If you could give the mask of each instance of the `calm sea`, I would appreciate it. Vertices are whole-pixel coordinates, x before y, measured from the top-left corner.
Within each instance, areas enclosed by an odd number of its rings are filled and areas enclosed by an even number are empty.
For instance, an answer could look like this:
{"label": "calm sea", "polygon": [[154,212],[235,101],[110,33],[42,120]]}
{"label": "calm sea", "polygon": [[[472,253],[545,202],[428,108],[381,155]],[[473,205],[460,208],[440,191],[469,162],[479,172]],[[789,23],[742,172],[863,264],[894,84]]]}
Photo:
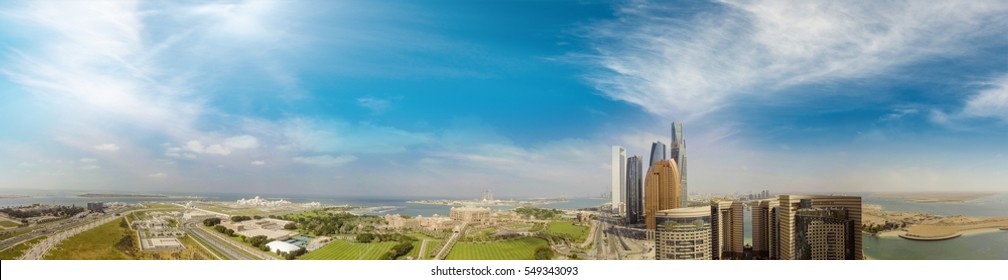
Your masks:
{"label": "calm sea", "polygon": [[[327,196],[301,196],[261,195],[262,198],[271,200],[284,199],[296,203],[319,202],[324,204],[362,206],[366,208],[359,212],[366,214],[396,214],[414,216],[448,215],[452,206],[406,203],[411,200],[435,199],[433,198],[412,197],[396,198],[354,198]],[[192,200],[196,198],[211,201],[233,201],[243,198],[250,198],[256,195],[248,195],[217,193],[189,194],[171,194],[172,197],[164,198],[104,198],[78,197],[86,192],[51,191],[40,193],[32,193],[30,197],[22,198],[10,198],[0,199],[0,207],[18,206],[36,204],[67,205],[84,205],[89,202],[122,202],[131,203],[153,201],[162,201],[167,202]],[[595,207],[604,204],[607,200],[592,198],[570,198],[563,202],[559,202],[540,205],[539,207],[561,209],[577,209]],[[493,206],[494,209],[502,210],[516,208],[509,206]]]}
{"label": "calm sea", "polygon": [[[952,239],[940,241],[920,241],[908,240],[898,237],[876,237],[869,235],[863,236],[863,251],[866,256],[873,259],[895,259],[899,260],[914,259],[955,260],[962,259],[967,260],[981,259],[1004,260],[1008,259],[1008,229],[987,233],[968,235]],[[1008,216],[1008,193],[985,197],[965,202],[918,203],[899,199],[877,197],[866,194],[863,198],[863,203],[881,205],[884,210],[895,211],[914,211],[949,216],[956,215],[986,217],[1003,217]]]}

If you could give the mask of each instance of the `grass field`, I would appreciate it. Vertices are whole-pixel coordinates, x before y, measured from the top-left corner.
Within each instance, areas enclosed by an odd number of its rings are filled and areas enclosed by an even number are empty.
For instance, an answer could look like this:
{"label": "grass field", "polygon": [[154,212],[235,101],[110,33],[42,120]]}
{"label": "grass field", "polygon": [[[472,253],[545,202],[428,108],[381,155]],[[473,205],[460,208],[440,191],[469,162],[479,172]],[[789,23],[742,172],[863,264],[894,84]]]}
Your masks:
{"label": "grass field", "polygon": [[18,227],[21,224],[14,221],[3,219],[4,220],[0,220],[0,226],[10,228]]}
{"label": "grass field", "polygon": [[0,239],[7,239],[15,237],[21,235],[26,234],[31,232],[31,230],[27,228],[22,228],[22,229],[9,232],[6,232],[2,234],[0,234]]}
{"label": "grass field", "polygon": [[116,260],[133,259],[133,258],[116,248],[116,244],[127,234],[132,234],[129,229],[120,227],[119,224],[123,217],[112,221],[76,235],[62,242],[49,252],[45,259],[58,260]]}
{"label": "grass field", "polygon": [[343,240],[333,240],[328,244],[321,248],[302,256],[300,259],[311,260],[377,260],[385,253],[389,251],[397,242],[367,243],[356,243]]}
{"label": "grass field", "polygon": [[576,242],[580,242],[584,241],[588,233],[589,228],[588,227],[576,225],[572,222],[550,222],[546,231],[552,234],[568,234],[572,236]]}
{"label": "grass field", "polygon": [[40,236],[17,245],[7,250],[0,252],[0,260],[13,260],[18,258],[28,249],[33,245],[41,241],[47,237],[45,236]]}
{"label": "grass field", "polygon": [[548,242],[545,239],[529,237],[514,240],[482,243],[460,242],[454,245],[446,258],[449,260],[531,260],[535,258],[535,250],[539,247],[548,246]]}
{"label": "grass field", "polygon": [[399,258],[400,259],[405,259],[409,258],[414,259],[419,259],[420,255],[421,252],[419,251],[422,243],[422,241],[418,240],[419,241],[414,241],[412,242],[413,248],[405,255]]}
{"label": "grass field", "polygon": [[249,216],[258,215],[266,212],[256,209],[252,208],[234,208],[222,206],[214,205],[200,205],[199,208],[210,211],[217,212],[230,215],[245,215]]}
{"label": "grass field", "polygon": [[437,253],[436,249],[437,251],[443,242],[442,240],[430,240],[427,245],[426,252],[424,252],[424,257],[423,255],[422,259],[432,259],[436,256],[433,256]]}

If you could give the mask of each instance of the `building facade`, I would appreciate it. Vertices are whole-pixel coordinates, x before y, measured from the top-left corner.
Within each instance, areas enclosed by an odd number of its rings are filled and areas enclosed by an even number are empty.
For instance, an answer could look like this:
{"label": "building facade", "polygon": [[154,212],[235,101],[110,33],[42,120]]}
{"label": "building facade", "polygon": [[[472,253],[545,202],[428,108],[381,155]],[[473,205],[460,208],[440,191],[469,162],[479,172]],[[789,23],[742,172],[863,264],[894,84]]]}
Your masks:
{"label": "building facade", "polygon": [[482,223],[487,223],[491,221],[491,216],[492,212],[490,208],[482,207],[475,207],[467,206],[465,207],[452,207],[449,214],[451,219],[459,221]]}
{"label": "building facade", "polygon": [[859,260],[863,259],[861,228],[861,197],[855,196],[797,195],[780,195],[779,200],[777,230],[779,244],[772,244],[778,248],[771,248],[771,255],[779,259],[789,260],[794,259],[846,259]]}
{"label": "building facade", "polygon": [[712,219],[711,214],[711,207],[692,207],[690,208],[680,208],[658,211],[656,215],[655,250],[655,258],[659,260],[711,260]]}
{"label": "building facade", "polygon": [[800,207],[795,216],[795,259],[808,260],[844,260],[853,259],[854,254],[853,229],[853,220],[849,219],[849,210],[845,208],[804,208]]}
{"label": "building facade", "polygon": [[658,211],[677,208],[681,208],[680,189],[680,178],[677,167],[675,162],[671,160],[662,161],[656,162],[654,167],[649,170],[645,178],[644,212],[646,225],[648,230],[656,230],[656,214]]}
{"label": "building facade", "polygon": [[627,159],[626,170],[627,171],[626,178],[626,209],[625,221],[628,225],[642,222],[643,218],[643,162],[640,156],[635,155]]}
{"label": "building facade", "polygon": [[779,202],[775,199],[769,199],[756,202],[752,206],[752,219],[751,223],[752,231],[752,255],[754,259],[770,259],[770,250],[777,239],[772,238],[773,235],[771,231],[775,227],[776,215],[774,215]]}
{"label": "building facade", "polygon": [[680,204],[684,206],[688,206],[688,196],[686,164],[686,145],[683,136],[682,123],[677,121],[672,123],[672,128],[671,137],[672,141],[670,149],[670,158],[675,161],[680,175],[680,193],[679,197],[681,201]]}
{"label": "building facade", "polygon": [[624,201],[626,186],[626,152],[624,148],[620,146],[612,146],[612,172],[611,209],[612,213],[619,215],[624,213],[625,208]]}
{"label": "building facade", "polygon": [[663,161],[668,159],[666,149],[666,145],[660,141],[652,142],[649,165],[649,168],[652,168],[656,162]]}
{"label": "building facade", "polygon": [[744,254],[744,206],[741,202],[735,201],[718,201],[712,203],[709,210],[711,213],[713,227],[712,231],[711,252],[713,254],[712,259],[741,259]]}

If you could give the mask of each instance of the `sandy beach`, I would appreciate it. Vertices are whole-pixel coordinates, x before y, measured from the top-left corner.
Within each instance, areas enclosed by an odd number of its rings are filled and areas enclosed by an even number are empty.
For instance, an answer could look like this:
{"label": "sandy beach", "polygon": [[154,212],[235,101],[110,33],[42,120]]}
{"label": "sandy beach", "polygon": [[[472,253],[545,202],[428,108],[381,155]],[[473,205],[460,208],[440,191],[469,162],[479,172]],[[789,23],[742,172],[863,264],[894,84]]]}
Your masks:
{"label": "sandy beach", "polygon": [[894,198],[923,203],[948,202],[965,202],[992,195],[995,193],[879,193],[874,195],[879,197]]}
{"label": "sandy beach", "polygon": [[1008,226],[1008,217],[982,217],[956,216],[941,216],[920,212],[908,212],[886,211],[877,205],[864,205],[862,221],[866,226],[892,224],[905,225],[896,229],[879,232],[876,236],[898,236],[910,239],[921,240],[940,240],[954,238],[959,236],[997,231]]}

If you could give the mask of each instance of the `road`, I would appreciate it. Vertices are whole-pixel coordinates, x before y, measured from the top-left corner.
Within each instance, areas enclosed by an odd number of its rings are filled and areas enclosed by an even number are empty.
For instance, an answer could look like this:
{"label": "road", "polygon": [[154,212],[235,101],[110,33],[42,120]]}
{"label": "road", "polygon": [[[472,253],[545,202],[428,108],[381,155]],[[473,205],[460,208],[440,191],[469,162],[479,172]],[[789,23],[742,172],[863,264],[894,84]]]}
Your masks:
{"label": "road", "polygon": [[[240,255],[244,253],[245,257],[239,257],[233,259],[258,259],[275,260],[276,258],[260,250],[238,242],[227,237],[222,234],[202,226],[197,221],[186,221],[186,228],[190,234],[194,234],[207,244],[213,247],[230,258],[229,254]],[[225,250],[240,250],[237,252],[225,252]]]}
{"label": "road", "polygon": [[32,231],[32,232],[13,237],[2,241],[0,241],[0,249],[6,250],[23,242],[52,233],[65,230],[85,224],[98,218],[114,215],[126,210],[124,209],[120,209],[102,215],[98,217],[89,216],[84,218],[76,218],[72,217],[52,222],[36,225]]}
{"label": "road", "polygon": [[223,255],[224,258],[234,260],[251,260],[255,258],[228,244],[218,238],[212,236],[208,233],[200,229],[201,225],[193,222],[185,222],[184,227],[190,236],[197,239],[208,246],[211,247],[218,252]]}
{"label": "road", "polygon": [[436,256],[434,260],[441,260],[445,258],[450,251],[451,248],[457,240],[465,230],[465,228],[468,224],[468,222],[464,222],[459,226],[457,227],[453,234],[445,243],[441,249]]}
{"label": "road", "polygon": [[[42,241],[32,247],[22,255],[19,259],[24,260],[39,260],[43,259],[49,251],[61,242],[75,235],[112,221],[121,217],[111,213],[103,215],[99,220],[84,221],[84,225],[74,227],[61,231],[49,236]],[[122,213],[122,215],[127,215],[136,210],[132,210]]]}

